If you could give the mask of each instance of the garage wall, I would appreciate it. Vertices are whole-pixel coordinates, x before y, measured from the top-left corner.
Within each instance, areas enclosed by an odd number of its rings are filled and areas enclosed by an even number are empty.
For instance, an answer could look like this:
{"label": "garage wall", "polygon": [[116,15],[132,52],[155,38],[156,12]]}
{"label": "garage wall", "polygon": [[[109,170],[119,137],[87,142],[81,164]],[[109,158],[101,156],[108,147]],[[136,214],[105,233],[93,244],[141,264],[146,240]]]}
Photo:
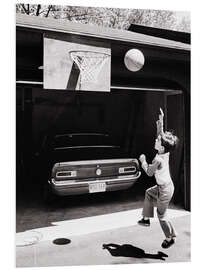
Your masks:
{"label": "garage wall", "polygon": [[178,95],[167,95],[167,121],[168,129],[173,130],[179,139],[179,143],[177,148],[175,152],[171,154],[170,166],[172,178],[176,180],[174,181],[175,185],[174,202],[179,203],[185,205],[185,199],[189,200],[190,196],[189,197],[186,191],[186,182],[185,159],[185,131],[184,124],[185,120],[184,109],[183,103],[184,104],[184,94]]}

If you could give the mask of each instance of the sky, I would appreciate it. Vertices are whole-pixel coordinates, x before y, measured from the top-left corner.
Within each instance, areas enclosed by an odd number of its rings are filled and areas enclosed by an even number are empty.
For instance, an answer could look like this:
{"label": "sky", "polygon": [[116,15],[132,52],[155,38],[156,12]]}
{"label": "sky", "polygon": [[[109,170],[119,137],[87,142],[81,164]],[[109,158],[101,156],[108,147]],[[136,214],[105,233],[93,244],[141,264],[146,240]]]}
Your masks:
{"label": "sky", "polygon": [[175,14],[178,20],[179,20],[180,22],[183,17],[190,18],[190,12],[184,11],[176,11]]}

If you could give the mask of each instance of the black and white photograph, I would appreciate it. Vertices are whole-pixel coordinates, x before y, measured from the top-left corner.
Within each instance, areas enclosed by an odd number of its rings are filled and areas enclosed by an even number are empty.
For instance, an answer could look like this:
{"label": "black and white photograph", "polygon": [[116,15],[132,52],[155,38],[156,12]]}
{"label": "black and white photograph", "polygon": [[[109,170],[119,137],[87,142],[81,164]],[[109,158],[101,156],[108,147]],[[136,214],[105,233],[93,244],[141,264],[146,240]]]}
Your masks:
{"label": "black and white photograph", "polygon": [[15,40],[16,86],[15,100],[16,172],[15,197],[16,209],[15,240],[16,268],[39,267],[122,265],[182,263],[191,263],[191,12],[187,10],[163,9],[120,7],[103,6],[102,2],[98,1],[98,6],[70,4],[57,5],[57,1],[48,3],[15,3]]}

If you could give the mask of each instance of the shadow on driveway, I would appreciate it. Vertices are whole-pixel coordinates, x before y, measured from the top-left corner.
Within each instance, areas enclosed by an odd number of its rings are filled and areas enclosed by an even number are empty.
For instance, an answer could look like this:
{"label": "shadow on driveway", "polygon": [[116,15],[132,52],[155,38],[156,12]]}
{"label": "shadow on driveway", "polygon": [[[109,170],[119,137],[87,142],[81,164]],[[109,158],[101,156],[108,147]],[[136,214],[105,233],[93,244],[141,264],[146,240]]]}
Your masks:
{"label": "shadow on driveway", "polygon": [[126,244],[121,245],[117,244],[109,243],[111,244],[103,244],[103,249],[107,249],[112,256],[120,257],[119,256],[125,257],[144,258],[156,259],[161,260],[165,260],[165,257],[168,257],[168,255],[160,251],[157,252],[157,254],[144,253],[146,252],[144,250],[139,248],[132,245]]}

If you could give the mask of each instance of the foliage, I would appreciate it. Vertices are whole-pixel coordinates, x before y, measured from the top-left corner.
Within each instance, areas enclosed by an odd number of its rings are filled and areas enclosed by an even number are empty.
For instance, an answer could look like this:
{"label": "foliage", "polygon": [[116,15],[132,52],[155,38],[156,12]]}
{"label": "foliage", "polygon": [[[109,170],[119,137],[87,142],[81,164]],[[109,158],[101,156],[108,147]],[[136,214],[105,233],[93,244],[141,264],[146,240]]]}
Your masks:
{"label": "foliage", "polygon": [[155,10],[129,9],[110,8],[100,7],[82,7],[72,6],[50,5],[46,5],[16,4],[16,13],[22,13],[33,16],[50,17],[57,19],[62,19],[80,23],[96,25],[120,29],[128,29],[131,23],[154,27],[187,32],[190,32],[190,17],[182,17],[182,20],[178,20],[176,12],[171,11]]}

